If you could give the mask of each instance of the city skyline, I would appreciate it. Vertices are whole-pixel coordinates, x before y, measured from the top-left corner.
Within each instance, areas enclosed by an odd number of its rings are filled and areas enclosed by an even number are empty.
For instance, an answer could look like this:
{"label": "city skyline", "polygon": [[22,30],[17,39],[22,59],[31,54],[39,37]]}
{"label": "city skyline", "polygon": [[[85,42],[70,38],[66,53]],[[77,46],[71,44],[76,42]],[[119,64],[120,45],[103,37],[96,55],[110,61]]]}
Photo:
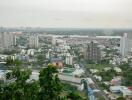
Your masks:
{"label": "city skyline", "polygon": [[76,28],[74,27],[81,28],[94,28],[92,27],[100,28],[104,27],[105,28],[131,28],[132,24],[132,12],[131,8],[132,1],[130,0],[107,0],[109,1],[103,0],[98,0],[100,1],[94,0],[53,0],[26,0],[0,0],[1,1],[0,6],[1,17],[0,18],[0,26],[11,27],[19,27],[23,26],[28,27],[54,27],[56,28],[61,27]]}

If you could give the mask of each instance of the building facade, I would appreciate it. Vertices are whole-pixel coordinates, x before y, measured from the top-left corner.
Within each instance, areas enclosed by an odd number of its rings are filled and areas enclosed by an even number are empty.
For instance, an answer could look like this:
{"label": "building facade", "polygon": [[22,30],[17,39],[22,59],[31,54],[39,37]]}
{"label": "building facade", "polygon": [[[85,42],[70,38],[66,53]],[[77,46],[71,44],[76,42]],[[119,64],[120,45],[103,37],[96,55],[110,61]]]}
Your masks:
{"label": "building facade", "polygon": [[66,55],[65,63],[68,65],[72,65],[73,63],[73,56],[69,54]]}
{"label": "building facade", "polygon": [[120,46],[120,51],[121,55],[125,57],[126,56],[127,56],[129,51],[128,48],[128,34],[126,33],[124,33],[122,39],[121,37]]}
{"label": "building facade", "polygon": [[29,47],[32,48],[38,48],[39,44],[39,42],[38,35],[36,34],[31,34],[29,37]]}
{"label": "building facade", "polygon": [[130,54],[131,56],[132,54],[132,33],[128,33],[128,50]]}
{"label": "building facade", "polygon": [[87,63],[99,63],[101,60],[101,51],[99,47],[98,48],[98,43],[95,41],[91,41],[93,42],[88,43],[86,47],[86,49],[84,55],[85,59],[89,62]]}
{"label": "building facade", "polygon": [[15,40],[16,42],[15,37],[16,36],[12,33],[2,32],[4,33],[0,33],[0,44],[1,50],[8,49],[12,46],[15,45]]}

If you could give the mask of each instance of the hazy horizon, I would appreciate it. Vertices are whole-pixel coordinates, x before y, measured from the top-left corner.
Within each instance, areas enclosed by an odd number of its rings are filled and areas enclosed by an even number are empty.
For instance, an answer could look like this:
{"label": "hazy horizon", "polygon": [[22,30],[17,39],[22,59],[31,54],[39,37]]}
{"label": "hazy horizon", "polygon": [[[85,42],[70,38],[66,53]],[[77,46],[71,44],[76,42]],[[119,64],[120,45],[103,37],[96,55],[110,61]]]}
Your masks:
{"label": "hazy horizon", "polygon": [[80,0],[0,0],[0,10],[1,14],[0,19],[0,26],[9,27],[32,27],[57,28],[132,28],[132,1],[130,0]]}

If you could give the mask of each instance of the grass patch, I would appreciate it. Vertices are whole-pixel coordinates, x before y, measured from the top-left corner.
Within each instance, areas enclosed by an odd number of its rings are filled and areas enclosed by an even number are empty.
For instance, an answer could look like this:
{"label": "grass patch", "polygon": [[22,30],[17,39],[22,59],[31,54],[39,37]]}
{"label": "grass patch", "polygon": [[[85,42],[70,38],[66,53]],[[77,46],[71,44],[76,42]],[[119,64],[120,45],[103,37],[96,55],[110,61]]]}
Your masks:
{"label": "grass patch", "polygon": [[87,68],[90,69],[96,69],[101,71],[102,70],[107,67],[111,67],[113,65],[109,64],[87,64]]}

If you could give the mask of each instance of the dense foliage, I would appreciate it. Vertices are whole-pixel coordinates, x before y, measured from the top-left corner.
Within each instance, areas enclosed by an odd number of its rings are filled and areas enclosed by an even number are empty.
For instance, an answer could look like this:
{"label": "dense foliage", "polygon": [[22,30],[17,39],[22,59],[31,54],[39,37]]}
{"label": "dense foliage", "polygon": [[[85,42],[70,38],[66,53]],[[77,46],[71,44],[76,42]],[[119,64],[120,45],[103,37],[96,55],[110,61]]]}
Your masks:
{"label": "dense foliage", "polygon": [[119,67],[123,70],[122,76],[123,76],[122,82],[123,81],[122,85],[128,86],[132,86],[132,67],[127,63],[128,64],[124,64]]}
{"label": "dense foliage", "polygon": [[19,67],[14,67],[12,71],[12,72],[7,73],[6,77],[9,81],[3,84],[0,84],[0,100],[84,100],[77,94],[79,93],[71,93],[70,91],[64,92],[65,91],[64,88],[63,88],[65,84],[62,84],[59,79],[57,74],[58,72],[56,68],[52,65],[48,65],[48,67],[46,68],[41,69],[38,81],[32,80],[29,81],[28,79],[29,79],[31,74],[31,70],[27,69],[22,69]]}

